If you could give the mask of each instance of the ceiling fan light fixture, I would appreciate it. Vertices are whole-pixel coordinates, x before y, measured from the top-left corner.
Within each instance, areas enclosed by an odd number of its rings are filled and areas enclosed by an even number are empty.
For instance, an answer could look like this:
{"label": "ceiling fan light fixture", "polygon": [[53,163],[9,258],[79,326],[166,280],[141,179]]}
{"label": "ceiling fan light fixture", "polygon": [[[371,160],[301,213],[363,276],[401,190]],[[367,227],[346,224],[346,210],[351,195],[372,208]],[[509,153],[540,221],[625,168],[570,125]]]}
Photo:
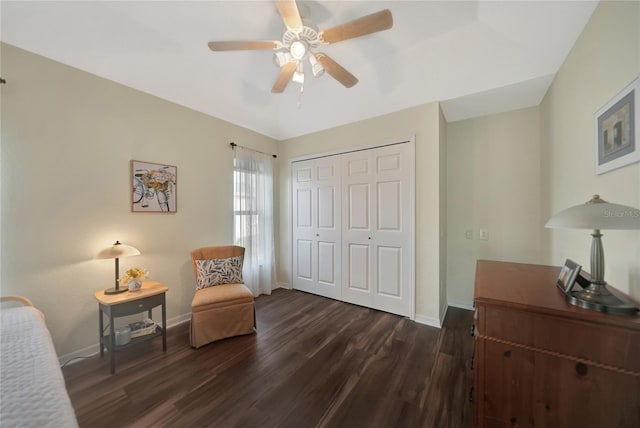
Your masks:
{"label": "ceiling fan light fixture", "polygon": [[296,71],[297,72],[294,72],[292,79],[293,82],[301,84],[301,85],[304,84],[304,74]]}
{"label": "ceiling fan light fixture", "polygon": [[290,53],[292,57],[296,60],[302,60],[305,56],[307,53],[307,44],[304,42],[300,40],[295,40],[297,41],[292,42],[290,46]]}
{"label": "ceiling fan light fixture", "polygon": [[309,61],[311,65],[312,73],[314,77],[319,77],[324,74],[325,70],[323,66],[318,61],[315,56],[315,55],[311,54],[309,57]]}
{"label": "ceiling fan light fixture", "polygon": [[291,62],[293,59],[290,53],[288,52],[275,52],[273,58],[274,62],[278,67],[282,67],[283,66],[289,62]]}

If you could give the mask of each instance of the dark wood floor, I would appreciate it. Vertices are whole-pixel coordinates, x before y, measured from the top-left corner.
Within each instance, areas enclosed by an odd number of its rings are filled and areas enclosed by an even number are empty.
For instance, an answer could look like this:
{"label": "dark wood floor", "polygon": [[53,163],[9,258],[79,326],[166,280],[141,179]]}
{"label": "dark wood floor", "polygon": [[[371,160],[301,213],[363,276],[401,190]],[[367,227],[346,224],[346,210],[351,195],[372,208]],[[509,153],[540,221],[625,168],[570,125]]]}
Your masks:
{"label": "dark wood floor", "polygon": [[426,326],[401,317],[296,291],[276,290],[272,296],[261,296],[256,300],[258,333],[216,342],[196,350],[189,347],[187,322],[168,330],[168,353],[161,352],[161,340],[157,339],[117,352],[116,375],[109,375],[108,358],[93,357],[63,368],[69,394],[81,427],[296,427],[471,427],[472,407],[468,399],[472,376],[469,366],[473,345],[469,331],[472,315],[471,311],[449,308],[442,330]]}

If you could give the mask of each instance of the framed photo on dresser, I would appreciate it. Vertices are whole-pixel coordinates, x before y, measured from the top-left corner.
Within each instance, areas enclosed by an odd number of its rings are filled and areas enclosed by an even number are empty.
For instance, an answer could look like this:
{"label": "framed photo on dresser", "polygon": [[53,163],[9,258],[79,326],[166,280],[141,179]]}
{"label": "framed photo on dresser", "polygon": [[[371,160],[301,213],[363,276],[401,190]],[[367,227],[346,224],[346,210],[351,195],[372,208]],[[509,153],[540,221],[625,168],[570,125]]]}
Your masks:
{"label": "framed photo on dresser", "polygon": [[582,267],[570,259],[566,259],[565,263],[561,269],[560,273],[557,279],[556,284],[564,293],[570,292],[574,285]]}

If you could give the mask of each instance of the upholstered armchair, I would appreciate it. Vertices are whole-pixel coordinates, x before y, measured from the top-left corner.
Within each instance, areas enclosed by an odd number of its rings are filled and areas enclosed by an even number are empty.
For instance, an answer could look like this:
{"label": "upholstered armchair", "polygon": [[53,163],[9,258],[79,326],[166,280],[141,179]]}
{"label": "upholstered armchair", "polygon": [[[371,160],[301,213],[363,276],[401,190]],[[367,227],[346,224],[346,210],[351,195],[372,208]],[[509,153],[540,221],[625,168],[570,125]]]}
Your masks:
{"label": "upholstered armchair", "polygon": [[198,348],[211,342],[229,337],[253,333],[256,325],[254,299],[252,293],[242,282],[242,264],[245,251],[243,247],[235,246],[217,246],[196,249],[190,252],[196,281],[196,291],[192,301],[192,309],[190,335],[190,342],[192,347]]}

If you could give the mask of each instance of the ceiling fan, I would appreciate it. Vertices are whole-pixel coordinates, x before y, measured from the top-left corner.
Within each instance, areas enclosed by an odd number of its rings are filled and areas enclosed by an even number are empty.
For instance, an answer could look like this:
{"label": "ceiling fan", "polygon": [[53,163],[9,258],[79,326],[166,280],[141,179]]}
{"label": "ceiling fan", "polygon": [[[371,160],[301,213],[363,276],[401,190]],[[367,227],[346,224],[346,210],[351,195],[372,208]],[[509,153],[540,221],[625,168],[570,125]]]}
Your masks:
{"label": "ceiling fan", "polygon": [[389,29],[393,26],[393,20],[391,12],[386,9],[325,30],[320,32],[315,25],[302,19],[295,0],[275,0],[276,6],[287,28],[281,41],[260,40],[250,41],[212,41],[207,44],[212,51],[253,50],[274,50],[274,60],[280,68],[280,72],[272,89],[272,93],[282,93],[290,81],[304,84],[304,60],[308,59],[314,77],[319,77],[325,71],[348,89],[359,81],[356,77],[324,53],[317,51],[321,46],[359,37],[373,33]]}

